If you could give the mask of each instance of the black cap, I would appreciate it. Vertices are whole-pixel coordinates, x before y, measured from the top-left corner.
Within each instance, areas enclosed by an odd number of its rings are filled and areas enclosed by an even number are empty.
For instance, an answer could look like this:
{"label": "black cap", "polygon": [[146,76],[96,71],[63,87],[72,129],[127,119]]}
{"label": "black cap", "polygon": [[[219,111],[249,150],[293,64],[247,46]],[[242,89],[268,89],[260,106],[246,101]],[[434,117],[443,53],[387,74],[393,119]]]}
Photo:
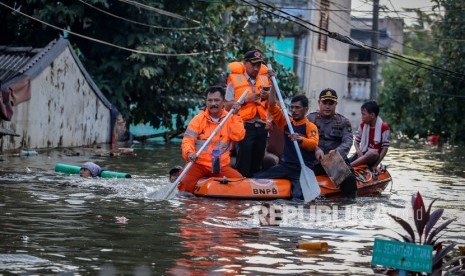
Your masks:
{"label": "black cap", "polygon": [[178,172],[179,171],[183,169],[183,167],[178,165],[176,166],[171,169],[170,168],[169,175],[171,175]]}
{"label": "black cap", "polygon": [[261,62],[259,63],[264,63],[263,57],[262,53],[258,50],[253,50],[245,53],[244,57],[244,61],[248,61],[252,63],[256,63]]}
{"label": "black cap", "polygon": [[319,97],[319,100],[331,100],[337,102],[338,97],[336,91],[330,88],[325,88],[327,89],[322,90]]}

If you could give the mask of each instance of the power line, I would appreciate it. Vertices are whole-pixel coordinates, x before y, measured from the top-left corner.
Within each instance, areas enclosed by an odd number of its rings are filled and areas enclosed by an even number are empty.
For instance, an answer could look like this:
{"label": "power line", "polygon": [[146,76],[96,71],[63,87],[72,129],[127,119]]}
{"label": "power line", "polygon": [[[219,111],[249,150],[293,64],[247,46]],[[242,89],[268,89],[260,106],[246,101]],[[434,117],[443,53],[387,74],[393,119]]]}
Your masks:
{"label": "power line", "polygon": [[[390,37],[392,41],[398,43],[404,47],[409,48],[417,52],[419,52],[418,50],[407,45],[393,38],[392,34]],[[336,14],[335,15],[337,16],[342,20],[349,24],[351,26],[355,28],[353,29],[357,29],[356,26],[351,23],[353,22],[347,21],[341,17]],[[375,32],[379,34],[381,34],[381,32],[380,31],[366,30],[364,31],[368,32],[373,33]],[[358,21],[362,23],[366,26],[369,27],[372,27],[371,26],[367,24],[364,20],[360,20]],[[339,6],[335,3],[334,4],[335,6]]]}
{"label": "power line", "polygon": [[399,18],[401,17],[397,11],[396,11],[394,6],[391,0],[388,0],[390,4],[394,10],[395,14],[396,13]]}
{"label": "power line", "polygon": [[[296,6],[272,6],[277,9],[293,10],[314,11],[319,11],[323,10],[323,9],[315,8],[307,8]],[[356,12],[373,13],[373,10],[359,10],[357,9],[365,5],[367,3],[365,3],[354,9],[324,9],[326,11],[343,12],[347,12],[349,11]],[[430,9],[436,6],[424,6],[426,7],[410,8],[404,8],[404,10],[398,10],[398,12],[409,13],[416,13],[416,10],[426,9]],[[223,1],[207,0],[197,0],[200,1],[210,3],[223,3]],[[435,12],[433,11],[427,10],[429,11],[422,11],[425,12]],[[465,10],[465,9],[455,9],[458,10]],[[394,9],[393,11],[389,11],[391,12],[395,12]],[[248,6],[246,5],[240,5],[243,6]]]}
{"label": "power line", "polygon": [[198,29],[201,27],[193,27],[179,28],[167,27],[152,25],[139,22],[128,19],[111,13],[96,7],[82,0],[77,0],[84,4],[94,9],[103,13],[121,20],[129,22],[135,24],[148,27],[151,28],[161,29],[172,30],[177,30],[181,31]]}
{"label": "power line", "polygon": [[[416,62],[421,64],[421,66],[408,62],[409,64],[417,66],[424,69],[431,70],[428,68],[426,68],[422,65],[424,65],[437,69],[441,70],[445,70],[447,72],[451,72],[449,73],[455,74],[455,72],[439,67],[421,62],[420,62],[416,59],[411,58],[403,55],[400,55],[396,53],[390,53],[389,51],[385,51],[387,53],[392,54],[411,61]],[[418,50],[398,41],[393,38],[391,38],[393,41],[398,43],[407,48],[409,48],[417,52],[419,52]],[[371,27],[367,24],[362,20],[360,20],[365,26],[369,27]],[[354,25],[349,22],[345,21],[353,27],[355,27]],[[337,16],[343,20],[345,20],[343,18],[337,15],[335,16]],[[371,48],[377,49],[378,48],[370,47]],[[380,49],[378,49],[383,51],[385,50]],[[338,6],[337,4],[334,5]]]}
{"label": "power line", "polygon": [[[245,0],[240,0],[242,1],[253,7],[264,11],[268,13],[270,13],[278,17],[285,19],[301,26],[313,32],[323,35],[328,35],[330,32],[327,30],[325,30],[314,24],[313,23],[302,20],[305,23],[304,25],[303,23],[295,21],[294,21],[285,16],[271,12],[259,6],[251,4],[251,3]],[[318,31],[314,29],[311,29],[307,26],[305,24],[309,24],[310,25],[317,28],[325,32]],[[256,2],[258,2],[274,9],[272,6],[262,2],[258,1]],[[294,16],[284,12],[282,12],[292,17],[294,17]]]}
{"label": "power line", "polygon": [[[438,14],[434,11],[424,11],[420,10],[434,7],[435,6],[424,6],[426,7],[412,8],[404,8],[407,10],[387,10],[389,11],[380,10],[380,12],[386,13],[390,13],[394,12],[401,13],[399,17],[403,19],[406,18],[414,20],[420,19],[420,17],[415,17],[406,14],[411,13],[417,13],[417,10],[421,11],[424,13],[429,13]],[[343,8],[345,9],[324,9],[324,10],[332,12],[343,12],[360,13],[364,13],[371,18],[372,10],[367,10],[349,9]],[[273,8],[283,10],[291,10],[314,11],[321,11],[322,9],[316,8],[318,9],[312,8],[295,7],[283,6],[273,6]],[[222,1],[206,0],[197,0],[209,3],[223,3]],[[237,4],[241,6],[246,6],[251,4],[247,3],[247,5],[241,4]],[[337,5],[334,0],[331,4]],[[358,7],[365,6],[363,4]],[[456,9],[459,10],[465,10],[465,9]],[[356,17],[361,17],[360,15]]]}
{"label": "power line", "polygon": [[[338,33],[330,32],[329,37],[336,39],[342,42],[350,44],[357,47],[370,50],[375,52],[404,62],[424,69],[443,74],[451,76],[451,75],[445,73],[440,71],[436,71],[430,68],[441,70],[453,74],[452,77],[458,78],[463,80],[464,79],[453,75],[456,75],[465,76],[465,75],[452,71],[432,65],[426,64],[414,59],[406,57],[401,55],[377,48],[372,47],[365,44],[359,41],[354,40],[347,36],[343,36]],[[264,3],[260,1],[256,0],[258,3]],[[298,18],[296,19],[304,21],[303,19]],[[286,14],[288,14],[283,11],[279,11]],[[319,29],[323,29],[321,28],[318,26]],[[289,15],[293,17],[295,16]]]}
{"label": "power line", "polygon": [[[396,13],[399,18],[406,19],[414,20],[418,21],[423,17],[417,16],[413,16],[409,14],[413,13],[418,14],[418,12],[420,12],[429,16],[433,15],[437,16],[441,14],[441,12],[433,11],[434,10],[428,11],[422,10],[414,8],[410,8],[402,11],[394,9],[395,10],[389,10],[389,8],[385,6],[383,6],[383,7],[379,12],[385,13],[387,17],[388,15],[392,13]],[[367,11],[351,10],[351,12],[354,16],[363,17],[361,16],[366,16],[367,18],[371,18],[372,16],[373,11]],[[362,15],[357,15],[358,13],[362,13]]]}
{"label": "power line", "polygon": [[183,20],[185,20],[193,22],[197,24],[200,24],[200,22],[186,17],[181,15],[180,15],[170,12],[160,9],[150,6],[134,1],[130,0],[117,0],[137,7],[151,11],[152,11],[171,17]]}
{"label": "power line", "polygon": [[65,29],[56,26],[36,18],[21,12],[1,2],[0,1],[0,5],[5,7],[16,13],[50,27],[82,38],[85,39],[102,44],[116,48],[134,53],[156,56],[172,57],[175,56],[195,56],[204,54],[208,54],[214,52],[219,52],[220,50],[205,52],[182,53],[174,54],[159,53],[143,51],[129,48],[117,45],[104,41],[90,37],[82,35],[78,33]]}
{"label": "power line", "polygon": [[[426,64],[414,59],[402,56],[402,55],[390,52],[382,49],[369,46],[359,41],[353,39],[349,36],[345,36],[335,32],[331,32],[312,23],[304,20],[288,13],[284,11],[275,9],[274,7],[268,4],[258,0],[254,0],[257,2],[271,9],[287,15],[312,26],[313,26],[322,31],[322,32],[311,29],[296,21],[286,18],[289,21],[303,26],[311,31],[326,35],[331,38],[341,41],[341,42],[355,46],[359,48],[370,50],[382,55],[384,55],[404,62],[430,71],[453,77],[459,79],[464,80],[465,75],[460,73],[432,65]],[[243,1],[254,7],[276,16],[283,17],[283,16],[272,11],[270,11],[257,5],[254,5],[244,0]],[[327,32],[328,34],[322,33]]]}
{"label": "power line", "polygon": [[272,51],[276,53],[279,55],[292,58],[292,57],[296,57],[299,62],[309,65],[316,68],[322,69],[322,70],[337,74],[345,76],[347,75],[344,73],[342,73],[332,70],[319,66],[307,61],[307,58],[303,57],[303,60],[301,56],[287,53],[281,51],[275,50]]}
{"label": "power line", "polygon": [[[337,21],[332,20],[330,16],[328,14],[328,18],[332,23],[333,21],[333,24],[337,26],[342,30],[346,29],[345,28],[341,26],[337,23],[335,22]],[[336,14],[333,15],[335,15],[340,18],[340,19],[344,21],[342,18],[343,17]],[[320,4],[317,4],[316,2],[313,4],[318,5],[319,5],[320,8],[322,7],[320,2]],[[320,9],[321,10],[325,11],[324,10],[324,9]]]}
{"label": "power line", "polygon": [[[320,8],[316,9],[310,8],[290,7],[280,7],[276,6],[275,8],[277,9],[296,10],[317,11],[321,11],[342,12],[356,12],[369,14],[374,12],[371,10],[367,10],[347,9],[322,9]],[[411,9],[413,10],[395,10],[381,11],[387,13],[391,12],[412,13],[417,13],[416,9]],[[437,13],[434,11],[426,11],[418,10],[427,13]],[[459,10],[465,10],[463,9],[456,9]]]}
{"label": "power line", "polygon": [[[383,12],[387,13],[391,12],[398,13],[417,13],[417,11],[420,11],[424,13],[436,13],[435,11],[429,10],[423,10],[415,8],[411,9],[405,10],[390,10],[388,9],[387,11],[381,10]],[[357,12],[369,14],[374,12],[371,10],[362,10],[350,9],[351,12]],[[457,9],[460,10],[464,10],[462,9]],[[334,10],[334,11],[338,11],[338,10]],[[341,10],[339,10],[339,11],[343,11]]]}

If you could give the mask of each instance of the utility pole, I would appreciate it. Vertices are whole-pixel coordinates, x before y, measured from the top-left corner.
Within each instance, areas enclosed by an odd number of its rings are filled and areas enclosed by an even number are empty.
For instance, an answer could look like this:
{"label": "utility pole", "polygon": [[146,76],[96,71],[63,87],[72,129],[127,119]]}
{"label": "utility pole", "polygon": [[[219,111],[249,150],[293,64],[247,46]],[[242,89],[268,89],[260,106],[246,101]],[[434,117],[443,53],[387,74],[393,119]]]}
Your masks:
{"label": "utility pole", "polygon": [[[378,54],[372,50],[371,55],[371,83],[370,100],[376,100],[377,98],[378,71]],[[378,48],[379,34],[379,0],[373,0],[373,8],[372,31],[372,47]]]}

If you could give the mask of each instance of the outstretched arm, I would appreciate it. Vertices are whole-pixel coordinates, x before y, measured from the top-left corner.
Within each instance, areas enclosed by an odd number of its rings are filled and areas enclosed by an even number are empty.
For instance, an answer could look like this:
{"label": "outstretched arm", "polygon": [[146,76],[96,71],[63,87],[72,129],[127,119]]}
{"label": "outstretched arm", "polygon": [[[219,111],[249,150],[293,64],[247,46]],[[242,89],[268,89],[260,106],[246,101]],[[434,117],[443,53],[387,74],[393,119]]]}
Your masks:
{"label": "outstretched arm", "polygon": [[269,97],[268,111],[272,117],[273,120],[276,125],[279,129],[283,130],[287,123],[286,122],[283,112],[280,108],[277,103],[275,92],[273,88],[272,87]]}

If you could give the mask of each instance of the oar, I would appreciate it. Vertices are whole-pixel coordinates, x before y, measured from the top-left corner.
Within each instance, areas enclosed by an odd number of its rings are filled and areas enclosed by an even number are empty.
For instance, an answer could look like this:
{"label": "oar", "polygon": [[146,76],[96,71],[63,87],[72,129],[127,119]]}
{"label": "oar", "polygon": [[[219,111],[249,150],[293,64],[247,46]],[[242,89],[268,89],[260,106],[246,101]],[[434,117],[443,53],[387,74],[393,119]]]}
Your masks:
{"label": "oar", "polygon": [[[308,202],[313,200],[320,195],[320,188],[314,173],[311,169],[306,166],[303,160],[299,145],[298,145],[297,141],[293,141],[299,161],[301,166],[300,183],[302,190],[304,198],[304,202]],[[288,113],[279,88],[275,77],[273,75],[271,78],[277,94],[279,99],[280,104],[288,126],[290,133],[294,135],[294,131],[288,115]],[[268,64],[268,69],[272,70],[271,64]]]}
{"label": "oar", "polygon": [[[194,163],[192,160],[187,165],[183,170],[174,183],[166,185],[166,186],[155,192],[155,194],[152,198],[156,200],[160,200],[171,199],[176,195],[177,191],[176,187]],[[222,127],[235,110],[232,108],[223,119],[220,124],[216,127],[212,133],[206,141],[196,153],[197,158],[209,144],[213,138],[218,132]],[[246,89],[238,100],[238,102],[242,102],[245,98],[248,93]]]}

